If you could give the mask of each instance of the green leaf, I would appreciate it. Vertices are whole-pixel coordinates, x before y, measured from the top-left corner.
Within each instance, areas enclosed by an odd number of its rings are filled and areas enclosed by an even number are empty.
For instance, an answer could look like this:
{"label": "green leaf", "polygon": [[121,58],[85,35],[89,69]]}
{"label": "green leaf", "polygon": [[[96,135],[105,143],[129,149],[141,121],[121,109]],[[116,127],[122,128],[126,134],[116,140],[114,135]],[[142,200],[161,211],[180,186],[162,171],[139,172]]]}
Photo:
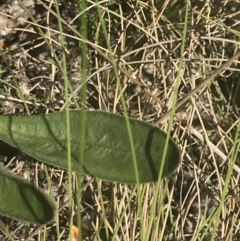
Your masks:
{"label": "green leaf", "polygon": [[[83,168],[84,173],[106,180],[124,183],[136,183],[134,165],[125,118],[123,116],[97,111],[86,111],[86,125]],[[66,112],[58,112],[56,113],[38,116],[26,116],[22,117],[0,116],[0,139],[6,142],[42,162],[67,169],[67,139],[66,116]],[[129,118],[130,126],[133,137],[138,168],[139,179],[141,183],[157,181],[161,164],[163,161],[163,152],[166,140],[166,134],[159,129],[147,123]],[[79,170],[79,152],[81,125],[81,117],[84,111],[76,110],[70,111],[71,143],[71,158],[73,170]],[[178,148],[172,139],[170,139],[168,145],[167,153],[162,176],[165,177],[175,170],[180,161],[180,156]]]}
{"label": "green leaf", "polygon": [[47,223],[53,220],[55,214],[56,208],[53,200],[39,188],[23,179],[12,174],[3,169],[3,167],[0,167],[0,213],[3,215],[8,216],[25,221],[30,222],[41,224]]}

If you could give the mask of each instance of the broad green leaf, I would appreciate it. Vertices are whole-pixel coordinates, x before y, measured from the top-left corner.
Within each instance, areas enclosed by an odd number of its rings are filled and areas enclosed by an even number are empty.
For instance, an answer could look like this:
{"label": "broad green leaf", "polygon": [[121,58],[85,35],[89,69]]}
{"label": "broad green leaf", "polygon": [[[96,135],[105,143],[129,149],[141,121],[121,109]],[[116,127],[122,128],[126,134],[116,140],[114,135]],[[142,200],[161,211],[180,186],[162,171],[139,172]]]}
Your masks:
{"label": "broad green leaf", "polygon": [[21,178],[14,175],[0,167],[0,214],[33,223],[44,224],[49,222],[53,220],[55,214],[56,208],[54,201],[50,199],[50,197],[41,190],[34,185]]}
{"label": "broad green leaf", "polygon": [[[123,116],[97,111],[86,111],[86,123],[83,168],[84,173],[106,180],[124,183],[135,183],[136,181],[133,159],[130,144],[129,135],[126,126],[126,121]],[[67,169],[67,143],[66,112],[58,112],[56,113],[38,116],[13,117],[5,116],[0,116],[0,139],[19,149],[38,160],[49,164]],[[158,179],[159,171],[162,162],[163,152],[166,140],[166,134],[159,129],[147,123],[133,119],[129,119],[133,138],[138,168],[139,179],[141,183],[156,181]],[[79,170],[79,152],[81,125],[81,120],[82,110],[70,111],[71,143],[71,158],[73,170]],[[162,176],[165,177],[175,170],[180,160],[180,156],[178,148],[172,139],[169,139],[168,148]]]}

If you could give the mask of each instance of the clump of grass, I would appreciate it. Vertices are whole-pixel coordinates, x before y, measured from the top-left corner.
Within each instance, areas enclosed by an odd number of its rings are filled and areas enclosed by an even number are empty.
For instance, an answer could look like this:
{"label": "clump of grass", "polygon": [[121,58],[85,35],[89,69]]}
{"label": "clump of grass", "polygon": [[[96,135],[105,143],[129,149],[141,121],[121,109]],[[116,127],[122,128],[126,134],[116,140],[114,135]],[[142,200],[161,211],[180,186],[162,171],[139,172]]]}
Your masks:
{"label": "clump of grass", "polygon": [[[85,2],[86,11],[85,15],[77,3],[60,1],[53,3],[38,1],[39,14],[46,17],[38,19],[31,11],[28,19],[16,33],[17,41],[9,44],[9,50],[1,51],[1,76],[0,87],[1,113],[21,115],[27,113],[38,114],[77,108],[99,109],[129,115],[152,123],[174,106],[174,95],[179,100],[197,86],[213,71],[232,56],[238,48],[239,37],[238,16],[232,9],[232,3],[226,1],[198,2],[191,2],[189,14],[185,19],[186,3],[172,2],[130,1]],[[181,108],[172,119],[171,134],[178,142],[182,155],[182,165],[174,177],[159,184],[145,184],[138,187],[108,183],[86,177],[80,180],[76,177],[53,168],[47,167],[50,182],[37,180],[36,174],[40,164],[26,164],[26,158],[20,154],[12,159],[3,158],[2,162],[19,174],[27,176],[47,189],[56,189],[56,199],[59,203],[59,215],[56,222],[44,228],[24,224],[4,218],[15,240],[22,236],[20,230],[25,230],[25,240],[67,240],[70,226],[82,220],[82,234],[93,240],[218,240],[238,240],[239,198],[239,152],[237,148],[239,144],[239,107],[234,89],[239,63],[236,61],[208,85],[204,87]],[[167,119],[158,126],[167,132],[170,123]],[[185,47],[181,52],[182,38],[186,34]],[[82,190],[80,201],[77,190]],[[72,204],[68,210],[67,199]],[[224,93],[225,85],[230,91]],[[187,19],[187,29],[183,28]],[[84,14],[86,22],[82,22]],[[73,185],[68,186],[73,179]],[[21,39],[22,34],[27,37]],[[86,28],[84,33],[82,25]]]}

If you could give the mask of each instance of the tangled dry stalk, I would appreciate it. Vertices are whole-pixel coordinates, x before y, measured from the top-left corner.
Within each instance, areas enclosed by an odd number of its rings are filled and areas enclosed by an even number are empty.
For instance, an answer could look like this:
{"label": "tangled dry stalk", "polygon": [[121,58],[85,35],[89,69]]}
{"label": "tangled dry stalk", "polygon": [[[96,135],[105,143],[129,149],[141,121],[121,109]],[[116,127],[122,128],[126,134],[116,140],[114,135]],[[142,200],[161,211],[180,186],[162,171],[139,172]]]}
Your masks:
{"label": "tangled dry stalk", "polygon": [[[1,114],[9,114],[22,115],[27,113],[38,114],[64,110],[66,101],[64,94],[64,64],[67,70],[66,75],[69,81],[69,106],[74,109],[82,107],[80,91],[82,86],[81,73],[81,42],[89,43],[87,87],[87,108],[103,110],[123,114],[123,108],[120,99],[122,93],[125,97],[129,116],[157,124],[162,129],[166,131],[169,124],[167,117],[173,105],[178,77],[180,82],[177,94],[177,112],[174,119],[171,134],[181,148],[182,164],[175,177],[163,182],[155,205],[153,199],[156,184],[143,185],[138,191],[131,186],[107,183],[88,177],[83,177],[82,218],[84,240],[141,240],[141,233],[145,233],[151,240],[211,240],[240,240],[239,177],[239,150],[234,164],[226,196],[221,208],[221,216],[214,235],[215,220],[209,218],[219,206],[230,164],[230,158],[233,151],[234,137],[239,121],[240,94],[238,51],[240,14],[237,1],[192,1],[188,21],[187,37],[185,43],[185,52],[181,55],[182,38],[186,5],[178,1],[150,2],[134,1],[103,1],[99,4],[107,29],[107,42],[100,24],[95,1],[88,0],[88,39],[84,39],[81,34],[80,12],[77,3],[73,1],[21,0],[7,0],[0,4],[0,40],[2,48],[0,59],[0,100]],[[47,172],[50,178],[54,196],[59,205],[58,223],[49,224],[47,228],[30,225],[3,217],[3,221],[7,224],[15,240],[62,240],[67,240],[69,232],[69,217],[73,216],[76,222],[76,204],[70,213],[68,209],[67,174],[61,170],[48,167]],[[1,142],[1,163],[13,171],[30,179],[45,190],[49,189],[42,164],[34,161]],[[115,63],[122,86],[121,92],[112,68]],[[137,212],[137,205],[142,205],[142,214]],[[114,61],[112,60],[108,44],[111,45]],[[140,204],[137,200],[139,196],[145,197]],[[8,240],[1,232],[0,240]],[[65,42],[63,47],[60,40],[63,36]],[[59,21],[64,27],[60,32]],[[67,60],[63,61],[63,51]],[[73,173],[73,184],[76,178]],[[181,61],[182,68],[178,69]]]}

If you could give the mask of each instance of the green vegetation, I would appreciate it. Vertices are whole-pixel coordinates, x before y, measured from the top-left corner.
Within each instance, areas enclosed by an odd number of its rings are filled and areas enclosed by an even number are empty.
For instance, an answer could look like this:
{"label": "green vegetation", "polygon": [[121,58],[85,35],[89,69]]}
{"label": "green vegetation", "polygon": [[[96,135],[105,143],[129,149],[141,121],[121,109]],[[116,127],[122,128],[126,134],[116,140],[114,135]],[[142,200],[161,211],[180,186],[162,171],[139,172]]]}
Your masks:
{"label": "green vegetation", "polygon": [[[122,183],[137,183],[155,182],[162,177],[169,176],[176,168],[180,161],[179,149],[171,139],[167,144],[166,134],[162,132],[157,128],[145,123],[133,119],[129,120],[131,134],[130,139],[127,131],[125,118],[120,116],[115,115],[102,112],[69,111],[70,128],[71,158],[72,170],[78,172],[80,164],[84,174],[88,174],[105,180]],[[50,165],[56,166],[67,169],[68,151],[66,147],[67,134],[66,123],[64,122],[65,112],[39,116],[17,117],[0,117],[0,133],[1,139],[38,160]],[[1,171],[0,188],[3,194],[1,198],[0,212],[6,215],[36,223],[46,223],[53,219],[53,215],[56,208],[51,206],[47,198],[38,190],[33,186],[13,176],[6,172]],[[81,132],[81,121],[82,115],[86,115],[86,126],[85,131],[83,161],[79,157],[79,146],[82,145]],[[167,152],[163,160],[163,155],[166,144]],[[131,153],[131,143],[134,147],[134,153]],[[135,158],[137,166],[135,171],[134,159]]]}
{"label": "green vegetation", "polygon": [[[24,11],[5,12],[8,18],[0,13],[1,22],[13,20],[0,34],[0,41],[4,40],[0,64],[0,138],[12,146],[0,143],[0,162],[5,166],[3,179],[8,180],[9,175],[5,168],[28,181],[18,178],[20,186],[30,182],[35,184],[49,194],[38,193],[54,211],[53,198],[59,208],[44,219],[44,210],[39,209],[39,220],[28,219],[22,215],[20,219],[43,223],[48,222],[55,213],[55,221],[39,226],[31,223],[19,222],[2,216],[0,240],[68,240],[69,234],[78,233],[79,240],[85,239],[106,241],[115,240],[135,241],[184,240],[239,240],[239,182],[240,174],[239,135],[239,50],[239,8],[236,1],[138,1],[134,0],[96,1],[35,1],[32,5],[27,0],[18,0],[19,5]],[[179,164],[179,155],[175,141],[181,153],[181,164],[172,175],[167,176]],[[95,144],[103,140],[103,150]],[[154,162],[153,169],[147,164],[145,160]],[[101,164],[102,170],[92,162],[96,160]],[[11,192],[4,190],[8,195],[4,202],[11,197]],[[107,153],[106,146],[110,146],[111,152]],[[22,214],[11,213],[16,218]],[[24,238],[19,230],[24,230]],[[152,148],[149,157],[148,147]],[[123,145],[125,149],[116,148]]]}

